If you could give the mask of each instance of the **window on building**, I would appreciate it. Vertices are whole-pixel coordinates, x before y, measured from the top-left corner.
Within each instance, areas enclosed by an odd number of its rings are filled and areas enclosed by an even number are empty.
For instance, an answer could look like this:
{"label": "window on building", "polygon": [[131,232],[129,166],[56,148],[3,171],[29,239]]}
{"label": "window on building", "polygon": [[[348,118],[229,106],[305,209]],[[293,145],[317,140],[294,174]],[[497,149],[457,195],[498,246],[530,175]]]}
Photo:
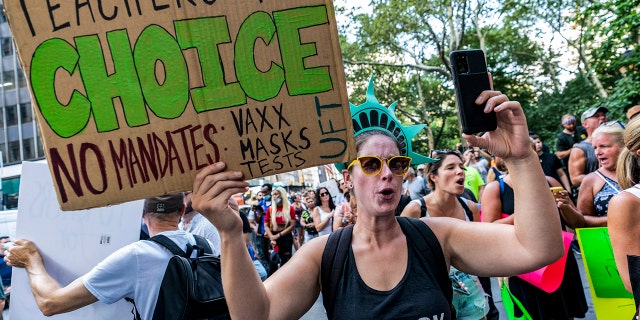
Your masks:
{"label": "window on building", "polygon": [[10,164],[17,163],[21,161],[20,152],[20,141],[10,141],[9,144],[9,148],[8,153],[9,151],[8,160],[8,164]]}
{"label": "window on building", "polygon": [[12,39],[9,37],[4,37],[0,40],[2,53],[3,56],[7,56],[12,55],[13,50],[12,45]]}
{"label": "window on building", "polygon": [[35,152],[34,139],[25,139],[24,138],[22,147],[23,149],[23,156],[24,160],[34,160],[35,158]]}
{"label": "window on building", "polygon": [[23,71],[21,70],[23,69],[19,69],[17,73],[18,73],[18,86],[19,88],[23,88],[27,87],[27,82]]}
{"label": "window on building", "polygon": [[33,117],[31,104],[29,103],[23,103],[21,104],[20,105],[20,109],[21,123],[24,124],[33,121]]}
{"label": "window on building", "polygon": [[12,71],[6,71],[2,73],[3,75],[2,82],[1,86],[6,90],[10,90],[15,88],[16,83],[15,81],[14,72]]}
{"label": "window on building", "polygon": [[0,22],[7,22],[6,16],[4,12],[4,8],[3,4],[0,4]]}
{"label": "window on building", "polygon": [[3,203],[6,209],[16,209],[18,204],[18,200],[20,181],[20,177],[2,180]]}
{"label": "window on building", "polygon": [[5,118],[7,126],[16,125],[18,124],[17,108],[14,104],[14,106],[5,106]]}
{"label": "window on building", "polygon": [[40,158],[44,158],[45,156],[44,152],[42,139],[40,135],[40,131],[36,129],[36,133],[37,139],[36,137],[37,149],[37,157]]}

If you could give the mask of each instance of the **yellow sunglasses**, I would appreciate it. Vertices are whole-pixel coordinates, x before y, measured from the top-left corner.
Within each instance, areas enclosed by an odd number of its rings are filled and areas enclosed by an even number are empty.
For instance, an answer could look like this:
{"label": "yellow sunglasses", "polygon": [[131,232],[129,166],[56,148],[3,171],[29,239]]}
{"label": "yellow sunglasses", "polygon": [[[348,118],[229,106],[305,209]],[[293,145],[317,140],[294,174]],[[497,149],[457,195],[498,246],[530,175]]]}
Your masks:
{"label": "yellow sunglasses", "polygon": [[403,176],[408,170],[411,164],[412,158],[404,156],[395,156],[385,159],[383,159],[377,156],[360,156],[351,162],[347,168],[349,171],[353,165],[359,161],[361,170],[368,176],[377,176],[381,171],[383,166],[383,162],[386,162],[389,168],[393,175],[399,176]]}

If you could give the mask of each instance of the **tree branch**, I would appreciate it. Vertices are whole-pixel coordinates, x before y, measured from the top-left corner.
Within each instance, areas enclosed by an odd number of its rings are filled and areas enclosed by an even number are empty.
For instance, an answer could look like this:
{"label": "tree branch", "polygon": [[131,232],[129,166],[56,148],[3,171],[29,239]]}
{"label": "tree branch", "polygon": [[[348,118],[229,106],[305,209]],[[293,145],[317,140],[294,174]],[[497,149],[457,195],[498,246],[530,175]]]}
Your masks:
{"label": "tree branch", "polygon": [[399,64],[378,62],[370,61],[363,61],[343,60],[343,63],[353,65],[361,65],[378,66],[382,66],[400,68],[409,68],[421,70],[427,72],[433,72],[438,73],[444,76],[448,79],[450,79],[450,74],[445,70],[440,67],[429,66],[418,64],[413,64],[407,63]]}

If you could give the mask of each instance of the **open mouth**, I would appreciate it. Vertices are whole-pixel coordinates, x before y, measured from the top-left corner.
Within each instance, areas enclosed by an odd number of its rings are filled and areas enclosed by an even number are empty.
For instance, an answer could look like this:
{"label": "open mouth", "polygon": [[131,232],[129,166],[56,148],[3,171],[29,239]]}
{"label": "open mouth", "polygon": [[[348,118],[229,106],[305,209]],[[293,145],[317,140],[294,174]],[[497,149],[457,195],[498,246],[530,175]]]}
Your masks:
{"label": "open mouth", "polygon": [[393,194],[394,192],[395,191],[391,188],[384,188],[386,189],[382,189],[379,193],[385,196],[388,196]]}
{"label": "open mouth", "polygon": [[456,180],[456,184],[463,186],[464,186],[464,178],[463,178]]}

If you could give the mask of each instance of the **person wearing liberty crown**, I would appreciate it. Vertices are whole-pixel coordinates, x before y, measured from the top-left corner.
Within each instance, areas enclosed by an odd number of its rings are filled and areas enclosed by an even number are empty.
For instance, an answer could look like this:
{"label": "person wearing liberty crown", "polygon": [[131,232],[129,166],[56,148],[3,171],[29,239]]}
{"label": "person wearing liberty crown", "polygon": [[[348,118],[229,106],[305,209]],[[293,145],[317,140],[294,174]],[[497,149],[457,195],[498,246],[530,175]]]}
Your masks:
{"label": "person wearing liberty crown", "polygon": [[[416,163],[427,163],[435,160],[412,152],[411,140],[425,125],[403,126],[395,116],[395,103],[386,109],[376,100],[372,77],[367,92],[367,101],[359,106],[351,105],[357,155],[342,172],[347,186],[357,199],[358,219],[354,225],[339,230],[351,232],[350,248],[343,265],[338,267],[343,273],[335,284],[322,286],[321,264],[329,236],[318,237],[301,247],[288,263],[262,283],[245,251],[240,219],[229,205],[233,194],[247,190],[248,186],[241,172],[225,170],[225,163],[211,164],[196,175],[193,190],[193,207],[213,222],[222,238],[222,275],[226,299],[233,319],[300,319],[315,302],[321,291],[329,319],[370,319],[374,318],[397,319],[453,319],[455,311],[451,309],[452,292],[448,274],[435,271],[447,270],[450,265],[464,272],[481,276],[509,276],[531,271],[558,260],[563,252],[559,217],[554,199],[549,190],[537,156],[530,146],[527,124],[521,105],[498,91],[483,91],[475,102],[480,104],[486,103],[485,112],[497,112],[498,128],[481,136],[463,135],[470,145],[485,149],[504,160],[515,181],[515,225],[481,224],[445,217],[414,219],[394,216],[401,195],[403,176],[411,165],[412,158]],[[413,221],[430,234],[431,250],[417,252],[417,245],[409,239],[402,224]],[[437,285],[447,280],[449,288]],[[431,261],[439,261],[435,267]],[[333,299],[326,298],[334,293]]]}

